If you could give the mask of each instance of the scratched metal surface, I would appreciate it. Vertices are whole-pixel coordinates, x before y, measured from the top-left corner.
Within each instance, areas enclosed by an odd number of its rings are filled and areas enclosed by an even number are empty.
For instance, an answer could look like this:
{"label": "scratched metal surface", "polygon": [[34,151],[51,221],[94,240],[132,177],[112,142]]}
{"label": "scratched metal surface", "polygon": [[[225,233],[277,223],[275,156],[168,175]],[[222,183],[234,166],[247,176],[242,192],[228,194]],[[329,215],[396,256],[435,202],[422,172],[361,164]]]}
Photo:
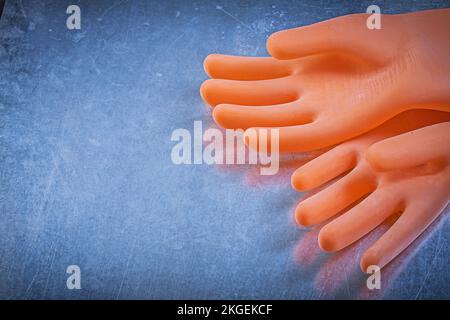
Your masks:
{"label": "scratched metal surface", "polygon": [[[192,130],[193,120],[203,120],[205,126],[212,126],[210,111],[204,106],[198,93],[199,84],[206,79],[201,62],[208,53],[217,52],[240,55],[266,55],[264,41],[271,32],[350,13],[364,11],[371,1],[138,1],[15,1],[7,0],[0,26],[0,299],[151,298],[250,298],[278,299],[363,298],[450,298],[449,252],[450,226],[446,213],[403,255],[383,271],[381,291],[370,291],[365,288],[365,277],[358,269],[358,258],[373,236],[341,253],[333,255],[321,253],[316,244],[317,230],[297,229],[291,218],[293,207],[303,195],[292,191],[288,180],[296,161],[285,161],[279,176],[261,178],[253,167],[176,166],[170,161],[171,132],[178,127]],[[377,1],[383,12],[392,13],[450,6],[448,1]],[[70,31],[65,28],[66,7],[74,2],[82,8],[82,27],[81,31]],[[66,269],[71,263],[81,267],[81,290],[68,290]]]}

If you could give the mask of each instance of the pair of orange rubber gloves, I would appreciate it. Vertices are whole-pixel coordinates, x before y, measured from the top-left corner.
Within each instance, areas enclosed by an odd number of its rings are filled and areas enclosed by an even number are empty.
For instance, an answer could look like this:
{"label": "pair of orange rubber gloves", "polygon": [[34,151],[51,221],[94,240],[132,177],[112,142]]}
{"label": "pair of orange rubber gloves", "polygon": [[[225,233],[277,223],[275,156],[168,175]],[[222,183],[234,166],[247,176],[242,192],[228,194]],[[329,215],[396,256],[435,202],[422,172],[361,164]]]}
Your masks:
{"label": "pair of orange rubber gloves", "polygon": [[328,151],[297,169],[292,176],[292,186],[299,191],[311,190],[337,179],[322,190],[298,204],[295,213],[297,223],[307,226],[321,223],[335,217],[322,228],[319,235],[319,246],[326,251],[337,251],[357,241],[394,214],[402,213],[393,226],[362,255],[360,266],[365,273],[371,264],[382,268],[398,255],[426,229],[445,208],[450,198],[450,9],[381,16],[381,29],[368,29],[366,23],[369,14],[348,15],[307,26],[274,33],[266,42],[271,57],[242,57],[213,54],[207,57],[204,63],[205,70],[211,78],[201,85],[201,96],[213,109],[213,117],[221,127],[233,129],[278,128],[280,152],[300,152],[333,147]]}

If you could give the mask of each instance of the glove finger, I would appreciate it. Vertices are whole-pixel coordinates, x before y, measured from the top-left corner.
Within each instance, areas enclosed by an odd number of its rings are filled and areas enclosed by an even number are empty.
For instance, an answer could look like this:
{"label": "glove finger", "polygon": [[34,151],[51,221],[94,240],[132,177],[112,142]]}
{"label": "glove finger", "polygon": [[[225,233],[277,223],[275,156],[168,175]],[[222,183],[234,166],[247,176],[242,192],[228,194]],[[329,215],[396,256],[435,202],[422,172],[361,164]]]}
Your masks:
{"label": "glove finger", "polygon": [[320,223],[332,217],[347,207],[375,189],[375,185],[371,176],[365,171],[357,167],[347,175],[320,192],[299,203],[295,211],[295,217],[297,222],[301,225],[308,226]]}
{"label": "glove finger", "polygon": [[338,251],[358,240],[375,228],[395,212],[401,201],[393,190],[376,190],[360,203],[344,214],[340,216],[323,227],[319,234],[319,244],[322,249],[326,251]]}
{"label": "glove finger", "polygon": [[204,68],[206,73],[212,78],[218,79],[239,80],[261,80],[279,78],[291,75],[292,71],[288,64],[282,61],[274,59],[270,57],[246,57],[215,54],[209,54],[204,61]]}
{"label": "glove finger", "polygon": [[291,178],[291,183],[294,189],[298,191],[306,191],[318,187],[327,182],[335,178],[341,174],[355,167],[356,163],[356,157],[351,151],[351,150],[342,146],[337,146],[305,164],[297,169],[293,174]]}
{"label": "glove finger", "polygon": [[203,98],[209,105],[214,106],[222,104],[254,105],[252,106],[265,105],[281,104],[295,101],[300,97],[297,89],[293,84],[292,78],[287,77],[277,79],[250,81],[240,81],[217,79],[211,79],[204,82],[201,87],[200,91]]}
{"label": "glove finger", "polygon": [[223,128],[242,129],[246,129],[250,127],[268,127],[289,126],[307,123],[312,121],[313,116],[311,111],[306,107],[301,105],[301,101],[297,100],[296,101],[277,105],[259,106],[247,106],[231,104],[220,104],[215,107],[213,113],[214,120]]}

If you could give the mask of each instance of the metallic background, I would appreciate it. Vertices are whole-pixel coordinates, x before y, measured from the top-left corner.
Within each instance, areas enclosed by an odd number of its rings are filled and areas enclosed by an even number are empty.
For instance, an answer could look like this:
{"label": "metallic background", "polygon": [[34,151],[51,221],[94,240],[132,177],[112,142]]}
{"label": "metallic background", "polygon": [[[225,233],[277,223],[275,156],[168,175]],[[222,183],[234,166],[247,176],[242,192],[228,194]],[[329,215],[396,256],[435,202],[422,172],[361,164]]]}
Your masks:
{"label": "metallic background", "polygon": [[[171,161],[171,132],[178,127],[193,130],[193,120],[203,120],[204,126],[212,126],[210,110],[204,106],[198,92],[199,86],[206,78],[202,66],[203,57],[212,52],[240,55],[266,55],[265,40],[274,31],[307,24],[350,13],[365,11],[372,1],[117,1],[47,1],[7,0],[0,24],[0,299],[55,298],[163,298],[215,298],[308,299],[331,298],[450,298],[449,251],[449,223],[447,212],[412,246],[382,272],[382,290],[370,292],[365,286],[366,277],[358,268],[359,257],[378,232],[337,255],[322,253],[316,244],[317,230],[298,229],[292,221],[293,208],[302,196],[291,189],[288,177],[305,155],[285,159],[280,175],[261,178],[256,167],[240,166],[174,165]],[[397,13],[450,6],[448,1],[376,1],[384,13]],[[71,4],[79,4],[82,15],[82,30],[73,32],[66,28],[66,8]],[[68,290],[66,269],[71,263],[81,267],[81,290]]]}

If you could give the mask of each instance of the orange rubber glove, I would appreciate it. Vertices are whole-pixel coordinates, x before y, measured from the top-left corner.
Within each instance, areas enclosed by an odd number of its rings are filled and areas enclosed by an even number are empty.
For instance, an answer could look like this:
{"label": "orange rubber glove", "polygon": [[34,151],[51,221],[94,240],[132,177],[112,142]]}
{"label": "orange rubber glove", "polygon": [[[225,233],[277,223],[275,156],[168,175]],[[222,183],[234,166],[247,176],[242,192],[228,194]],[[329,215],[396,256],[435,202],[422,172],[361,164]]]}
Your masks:
{"label": "orange rubber glove", "polygon": [[361,270],[366,271],[368,266],[373,265],[383,267],[405,249],[435,219],[448,203],[450,198],[450,124],[450,113],[424,110],[413,110],[400,114],[379,127],[363,135],[339,145],[297,169],[292,176],[292,186],[299,191],[309,190],[320,186],[346,172],[343,177],[314,195],[298,204],[295,214],[296,220],[299,224],[307,226],[325,221],[367,196],[364,200],[357,204],[342,215],[325,225],[319,233],[319,244],[325,251],[337,251],[358,240],[395,213],[403,212],[398,221],[373,245],[365,253],[361,259]]}
{"label": "orange rubber glove", "polygon": [[450,23],[450,8],[397,15],[381,15],[382,28],[378,30],[369,30],[366,25],[367,14],[348,15],[308,26],[274,33],[268,40],[268,49],[272,56],[278,59],[296,59],[283,61],[265,58],[249,58],[212,55],[205,60],[205,70],[213,79],[202,84],[201,93],[205,101],[214,107],[213,116],[218,124],[226,128],[279,127],[280,151],[306,151],[333,145],[371,130],[399,113],[411,109],[431,109],[450,111]]}

